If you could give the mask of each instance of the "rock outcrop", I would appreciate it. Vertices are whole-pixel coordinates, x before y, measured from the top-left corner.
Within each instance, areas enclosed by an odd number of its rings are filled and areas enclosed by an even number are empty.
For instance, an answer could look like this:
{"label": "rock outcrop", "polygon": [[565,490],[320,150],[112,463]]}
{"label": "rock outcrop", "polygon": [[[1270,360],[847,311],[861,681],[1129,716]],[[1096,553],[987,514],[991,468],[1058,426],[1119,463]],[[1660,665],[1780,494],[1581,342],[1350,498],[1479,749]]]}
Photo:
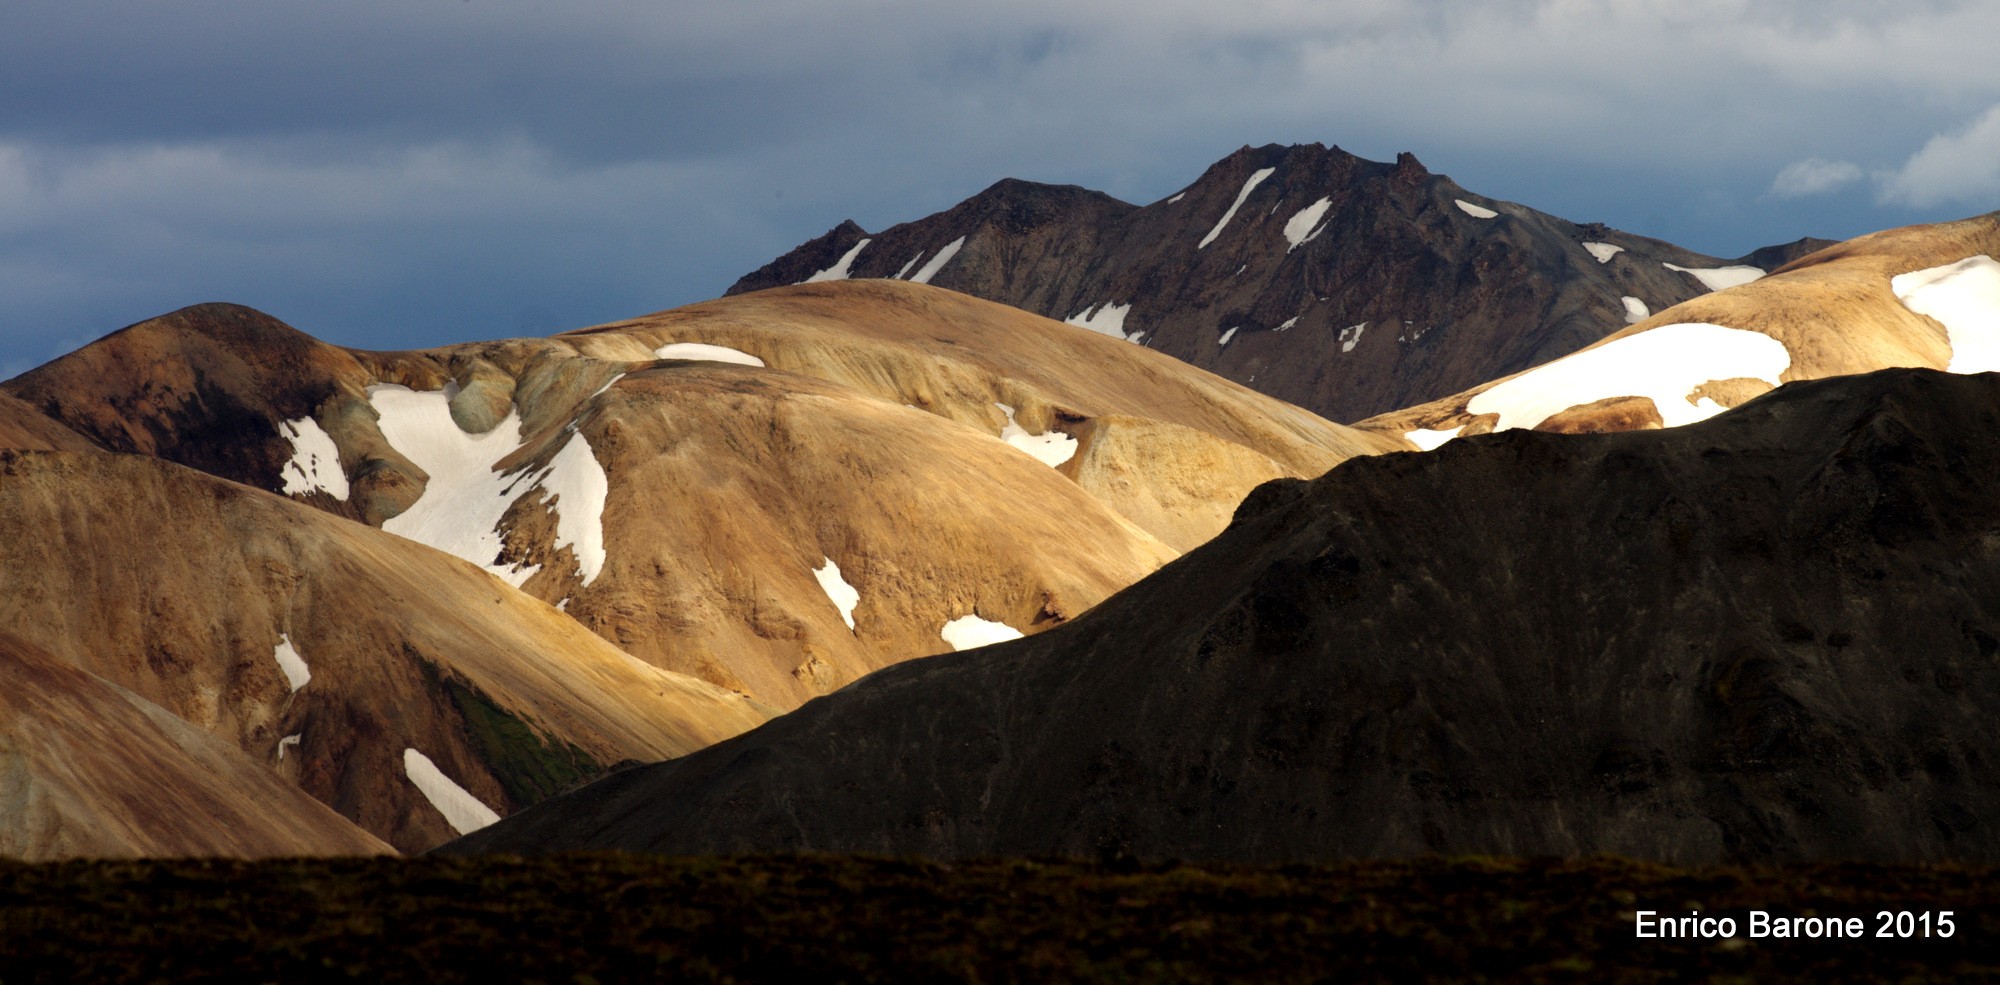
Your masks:
{"label": "rock outcrop", "polygon": [[1648,314],[1775,268],[1832,242],[1808,238],[1727,261],[1593,223],[1580,224],[1468,191],[1404,153],[1391,165],[1316,145],[1242,147],[1174,196],[1141,208],[1080,187],[1004,180],[949,210],[872,234],[849,221],[737,281],[729,295],[839,277],[920,280],[1137,342],[1337,421],[1352,421],[1439,397],[1552,360],[1605,337]]}
{"label": "rock outcrop", "polygon": [[450,853],[619,849],[673,853],[791,850],[956,856],[1115,854],[1266,861],[1443,854],[1617,854],[1685,863],[1820,859],[2000,861],[2000,727],[1988,710],[2000,699],[2000,499],[2000,376],[1896,370],[1786,385],[1715,419],[1667,430],[1565,436],[1520,429],[1454,441],[1435,453],[1356,458],[1314,481],[1279,480],[1257,488],[1225,533],[1064,626],[1020,641],[891,667],[745,735],[673,762],[622,772],[441,848]]}

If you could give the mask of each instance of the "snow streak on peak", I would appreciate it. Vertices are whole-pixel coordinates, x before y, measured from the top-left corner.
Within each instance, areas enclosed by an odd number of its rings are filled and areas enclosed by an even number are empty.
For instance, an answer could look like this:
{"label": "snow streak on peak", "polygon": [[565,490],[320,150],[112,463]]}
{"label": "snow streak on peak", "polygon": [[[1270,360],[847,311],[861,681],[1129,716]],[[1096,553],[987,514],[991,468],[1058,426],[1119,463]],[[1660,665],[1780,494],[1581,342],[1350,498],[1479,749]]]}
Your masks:
{"label": "snow streak on peak", "polygon": [[1275,172],[1275,168],[1265,168],[1257,171],[1250,176],[1229,209],[1198,245],[1197,250],[1204,248],[1221,233],[1256,186]]}
{"label": "snow streak on peak", "polygon": [[1497,211],[1470,203],[1461,199],[1455,199],[1455,205],[1470,216],[1481,219],[1489,219],[1497,217]]}
{"label": "snow streak on peak", "polygon": [[1288,243],[1288,253],[1294,249],[1317,236],[1323,227],[1316,228],[1330,206],[1330,198],[1324,197],[1295,214],[1286,224],[1283,231]]}
{"label": "snow streak on peak", "polygon": [[1132,306],[1130,302],[1121,306],[1107,301],[1100,306],[1093,306],[1064,320],[1065,323],[1117,338],[1136,341],[1140,333],[1127,334],[1124,329],[1124,321]]}
{"label": "snow streak on peak", "polygon": [[843,255],[835,265],[815,273],[800,283],[810,283],[848,279],[851,265],[858,255],[872,240],[865,237]]}
{"label": "snow streak on peak", "polygon": [[961,236],[943,248],[909,280],[914,283],[926,284],[952,259],[964,244],[965,237]]}

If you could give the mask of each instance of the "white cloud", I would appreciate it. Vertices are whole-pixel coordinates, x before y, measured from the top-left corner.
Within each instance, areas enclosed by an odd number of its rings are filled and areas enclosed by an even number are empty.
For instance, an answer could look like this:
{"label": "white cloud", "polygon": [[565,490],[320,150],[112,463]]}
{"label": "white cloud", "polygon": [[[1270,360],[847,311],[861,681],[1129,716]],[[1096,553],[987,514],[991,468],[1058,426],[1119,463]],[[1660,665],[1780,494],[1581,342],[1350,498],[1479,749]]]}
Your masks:
{"label": "white cloud", "polygon": [[1917,152],[1909,158],[1900,169],[1884,177],[1879,197],[1886,203],[1899,203],[1923,208],[1949,202],[1974,203],[1992,207],[2000,197],[2000,104],[1996,104],[1962,130],[1935,135]]}
{"label": "white cloud", "polygon": [[1781,198],[1795,198],[1821,194],[1832,191],[1860,179],[1863,173],[1859,165],[1846,161],[1830,161],[1815,157],[1793,162],[1778,173],[1770,188],[1770,193]]}

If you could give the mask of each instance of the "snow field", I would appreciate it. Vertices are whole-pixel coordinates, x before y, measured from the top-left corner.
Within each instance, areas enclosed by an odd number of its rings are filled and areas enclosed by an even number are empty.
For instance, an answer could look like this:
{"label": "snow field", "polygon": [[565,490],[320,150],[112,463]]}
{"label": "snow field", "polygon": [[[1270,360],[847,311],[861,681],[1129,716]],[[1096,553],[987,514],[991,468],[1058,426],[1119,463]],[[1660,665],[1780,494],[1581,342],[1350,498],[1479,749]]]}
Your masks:
{"label": "snow field", "polygon": [[406,775],[431,804],[442,814],[453,829],[463,836],[500,820],[495,812],[441,772],[429,758],[415,748],[405,748],[404,759]]}
{"label": "snow field", "polygon": [[538,474],[497,473],[493,466],[523,445],[517,408],[492,430],[475,436],[459,429],[449,416],[449,391],[417,392],[393,383],[368,387],[369,400],[380,416],[379,427],[392,446],[431,476],[423,493],[406,512],[384,522],[383,529],[478,564],[518,589],[540,566],[510,567],[494,563],[503,545],[496,527],[511,503],[539,488],[558,500],[555,547],[571,546],[587,586],[601,572],[605,559],[602,517],[609,481],[581,434],[574,432]]}
{"label": "snow field", "polygon": [[1711,417],[1725,408],[1704,397],[1695,405],[1686,398],[1696,388],[1709,381],[1745,377],[1761,379],[1775,386],[1792,361],[1783,344],[1767,335],[1708,324],[1678,322],[1573,354],[1474,395],[1466,409],[1471,414],[1499,413],[1495,430],[1532,426],[1569,407],[1611,397],[1642,396],[1652,399],[1666,426],[1679,426]]}
{"label": "snow field", "polygon": [[921,250],[901,267],[892,279],[903,279],[910,269],[924,255],[924,251]]}
{"label": "snow field", "polygon": [[1139,333],[1128,336],[1124,329],[1124,321],[1132,306],[1130,302],[1121,306],[1115,305],[1108,301],[1100,305],[1087,308],[1082,312],[1065,319],[1065,323],[1121,339],[1136,340]]}
{"label": "snow field", "polygon": [[1288,253],[1317,236],[1320,230],[1316,228],[1330,206],[1330,198],[1322,198],[1301,210],[1288,220],[1282,231],[1288,242]]}
{"label": "snow field", "polygon": [[1172,204],[1177,202],[1185,196],[1186,192],[1182,192],[1178,193],[1166,200],[1166,204]]}
{"label": "snow field", "polygon": [[1580,245],[1588,252],[1601,264],[1609,262],[1611,258],[1620,252],[1624,251],[1623,247],[1607,243],[1595,242],[1584,242]]}
{"label": "snow field", "polygon": [[993,404],[1004,412],[1007,422],[1000,435],[1001,439],[1052,467],[1059,466],[1071,458],[1077,450],[1078,442],[1074,437],[1057,431],[1052,431],[1037,435],[1031,435],[1015,421],[1015,409],[1009,405],[997,402]]}
{"label": "snow field", "polygon": [[858,255],[873,239],[864,238],[843,255],[835,265],[815,273],[800,283],[810,283],[848,279],[851,265]]}
{"label": "snow field", "polygon": [[943,248],[909,280],[913,283],[928,284],[933,277],[952,259],[964,244],[965,237],[961,236]]}
{"label": "snow field", "polygon": [[281,762],[284,759],[287,747],[299,745],[302,739],[302,733],[283,736],[278,743],[278,757]]}
{"label": "snow field", "polygon": [[281,638],[274,651],[274,659],[287,679],[291,692],[295,693],[309,682],[311,675],[308,666],[289,640],[288,634],[281,634]]}
{"label": "snow field", "polygon": [[665,359],[702,360],[761,367],[766,365],[762,359],[733,348],[702,343],[689,343],[681,342],[664,345],[655,350],[656,358]]}
{"label": "snow field", "polygon": [[332,439],[311,416],[284,422],[278,426],[279,434],[291,442],[295,452],[281,472],[283,483],[282,491],[287,494],[325,491],[339,500],[346,501],[350,492],[348,480],[339,462],[339,450]]}
{"label": "snow field", "polygon": [[1022,638],[1024,634],[1003,623],[990,621],[971,614],[946,622],[940,632],[941,636],[956,652],[1010,640]]}
{"label": "snow field", "polygon": [[1229,329],[1223,333],[1219,340],[1219,346],[1226,346],[1230,341],[1234,334],[1239,330],[1241,326],[1236,326]]}
{"label": "snow field", "polygon": [[856,628],[852,614],[859,601],[859,590],[844,580],[837,564],[829,557],[823,557],[824,566],[813,570],[816,579],[851,631]]}
{"label": "snow field", "polygon": [[1277,326],[1273,331],[1285,331],[1295,326],[1302,316],[1294,316]]}
{"label": "snow field", "polygon": [[1228,224],[1255,187],[1275,172],[1275,168],[1266,168],[1257,171],[1250,176],[1229,209],[1198,245],[1197,250],[1204,248],[1218,236]]}
{"label": "snow field", "polygon": [[1983,253],[1949,264],[1899,275],[1891,279],[1892,292],[1914,313],[1931,316],[1946,327],[1953,354],[1947,370],[1954,373],[2000,372],[2000,263]]}
{"label": "snow field", "polygon": [[1651,316],[1650,309],[1641,299],[1631,296],[1623,296],[1621,300],[1625,310],[1625,323],[1634,324]]}
{"label": "snow field", "polygon": [[1662,263],[1665,268],[1693,276],[1711,291],[1718,291],[1754,281],[1764,276],[1765,271],[1753,266],[1733,266],[1717,268],[1686,268],[1670,263]]}
{"label": "snow field", "polygon": [[1485,219],[1491,219],[1497,217],[1497,211],[1470,203],[1460,199],[1453,200],[1458,208],[1474,218]]}

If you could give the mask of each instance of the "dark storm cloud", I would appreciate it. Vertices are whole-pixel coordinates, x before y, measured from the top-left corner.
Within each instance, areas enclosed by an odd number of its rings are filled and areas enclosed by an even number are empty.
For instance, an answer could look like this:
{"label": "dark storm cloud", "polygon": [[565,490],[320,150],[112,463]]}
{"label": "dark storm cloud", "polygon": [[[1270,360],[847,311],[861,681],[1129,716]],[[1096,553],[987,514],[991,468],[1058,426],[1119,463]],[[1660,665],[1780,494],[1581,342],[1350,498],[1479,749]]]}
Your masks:
{"label": "dark storm cloud", "polygon": [[739,273],[851,216],[873,229],[947,206],[1004,176],[1086,184],[1141,203],[1170,194],[1241,143],[1323,141],[1381,160],[1405,149],[1478,191],[1727,255],[1804,234],[1833,236],[2000,207],[2000,171],[1994,168],[2000,76],[1988,49],[2000,30],[2000,8],[1987,3],[1757,0],[1596,0],[1156,2],[607,2],[582,5],[489,0],[36,3],[0,5],[0,374],[18,370],[132,320],[205,299],[249,302],[331,340],[382,348],[571,327],[716,295]]}

